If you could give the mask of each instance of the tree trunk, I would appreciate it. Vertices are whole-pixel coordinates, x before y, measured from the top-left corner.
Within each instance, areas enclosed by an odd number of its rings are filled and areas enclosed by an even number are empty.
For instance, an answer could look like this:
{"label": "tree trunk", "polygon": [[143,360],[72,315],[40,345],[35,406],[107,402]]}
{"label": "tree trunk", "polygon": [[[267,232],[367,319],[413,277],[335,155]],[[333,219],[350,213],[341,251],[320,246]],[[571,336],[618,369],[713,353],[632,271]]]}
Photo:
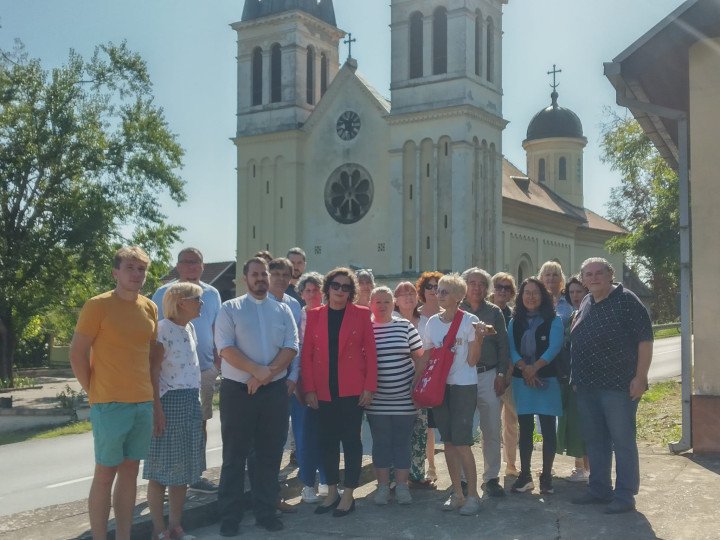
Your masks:
{"label": "tree trunk", "polygon": [[15,347],[15,339],[8,320],[7,322],[0,317],[0,379],[9,381],[9,386],[13,387],[13,355]]}

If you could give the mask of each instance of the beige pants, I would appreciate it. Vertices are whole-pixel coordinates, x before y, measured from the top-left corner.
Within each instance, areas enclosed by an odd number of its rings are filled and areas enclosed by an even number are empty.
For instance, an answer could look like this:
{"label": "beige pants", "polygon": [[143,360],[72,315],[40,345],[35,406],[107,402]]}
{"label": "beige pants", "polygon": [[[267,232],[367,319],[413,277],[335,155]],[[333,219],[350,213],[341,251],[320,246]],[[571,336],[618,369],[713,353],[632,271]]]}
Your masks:
{"label": "beige pants", "polygon": [[503,457],[507,465],[515,466],[516,462],[519,434],[518,420],[512,397],[512,386],[508,386],[501,399],[502,403],[502,417],[501,415],[502,427]]}

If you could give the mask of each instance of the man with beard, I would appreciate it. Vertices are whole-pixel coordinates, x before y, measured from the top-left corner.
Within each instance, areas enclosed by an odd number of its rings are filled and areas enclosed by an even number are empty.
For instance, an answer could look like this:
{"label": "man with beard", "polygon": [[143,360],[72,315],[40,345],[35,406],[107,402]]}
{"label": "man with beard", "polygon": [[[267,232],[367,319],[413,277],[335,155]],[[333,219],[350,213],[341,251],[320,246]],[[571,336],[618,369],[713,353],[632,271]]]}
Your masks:
{"label": "man with beard", "polygon": [[275,516],[275,504],[278,493],[277,481],[288,424],[288,394],[285,380],[290,362],[299,350],[297,328],[287,304],[268,298],[268,268],[264,259],[253,257],[243,264],[243,280],[247,289],[247,294],[224,303],[216,320],[215,329],[215,342],[222,359],[222,378],[220,396],[220,415],[223,446],[223,459],[218,496],[218,507],[221,520],[221,536],[234,536],[238,534],[240,522],[243,516],[243,494],[246,457],[252,444],[256,457],[252,480],[254,512],[257,524],[271,531],[281,530],[284,524]]}
{"label": "man with beard", "polygon": [[285,293],[294,298],[300,303],[301,307],[305,307],[305,303],[300,296],[295,288],[299,279],[305,270],[306,266],[306,255],[303,249],[299,247],[293,247],[288,252],[286,256],[292,265],[292,278],[285,292]]}

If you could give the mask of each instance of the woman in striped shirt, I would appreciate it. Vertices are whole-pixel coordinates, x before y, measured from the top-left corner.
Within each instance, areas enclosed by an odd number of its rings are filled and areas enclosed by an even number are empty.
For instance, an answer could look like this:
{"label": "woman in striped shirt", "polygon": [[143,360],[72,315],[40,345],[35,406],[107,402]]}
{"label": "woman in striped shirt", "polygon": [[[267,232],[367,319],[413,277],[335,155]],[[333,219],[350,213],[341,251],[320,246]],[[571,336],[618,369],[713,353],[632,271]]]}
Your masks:
{"label": "woman in striped shirt", "polygon": [[396,499],[399,504],[408,504],[412,502],[408,484],[408,480],[411,458],[411,436],[417,411],[411,397],[411,386],[415,371],[414,359],[420,358],[423,352],[421,339],[412,323],[405,319],[393,318],[394,298],[391,290],[386,287],[377,287],[371,293],[370,308],[374,317],[373,327],[377,353],[377,390],[370,405],[365,408],[373,440],[372,458],[378,484],[375,499],[376,504],[387,504],[390,495],[389,480],[389,469],[393,464],[396,484]]}

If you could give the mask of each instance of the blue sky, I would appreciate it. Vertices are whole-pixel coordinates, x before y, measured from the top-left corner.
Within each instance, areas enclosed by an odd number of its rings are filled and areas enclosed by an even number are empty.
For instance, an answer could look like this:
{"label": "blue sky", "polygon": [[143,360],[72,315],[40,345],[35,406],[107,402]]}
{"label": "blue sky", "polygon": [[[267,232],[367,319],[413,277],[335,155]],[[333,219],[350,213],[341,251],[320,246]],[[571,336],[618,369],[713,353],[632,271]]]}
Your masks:
{"label": "blue sky", "polygon": [[[127,41],[130,49],[140,53],[147,63],[153,83],[156,103],[164,109],[168,123],[186,152],[182,174],[189,200],[180,207],[165,199],[162,205],[171,222],[185,226],[182,245],[194,245],[204,252],[206,262],[235,259],[236,233],[236,154],[231,139],[235,129],[236,97],[235,33],[228,25],[241,19],[244,0],[0,0],[0,47],[11,48],[15,37],[23,41],[31,58],[40,58],[47,69],[65,63],[70,47],[87,58],[98,43]],[[605,216],[610,188],[619,184],[619,176],[600,163],[598,146],[604,107],[614,106],[614,90],[603,74],[603,62],[608,62],[683,2],[679,0],[510,0],[503,10],[503,115],[510,122],[503,135],[503,154],[524,171],[525,155],[521,145],[532,116],[550,103],[550,77],[546,74],[555,63],[562,72],[559,76],[559,105],[572,109],[580,118],[588,141],[585,151],[585,206]],[[390,0],[334,0],[338,26],[358,39],[352,48],[361,72],[385,96],[390,98]],[[347,57],[347,48],[341,46],[340,59]]]}

